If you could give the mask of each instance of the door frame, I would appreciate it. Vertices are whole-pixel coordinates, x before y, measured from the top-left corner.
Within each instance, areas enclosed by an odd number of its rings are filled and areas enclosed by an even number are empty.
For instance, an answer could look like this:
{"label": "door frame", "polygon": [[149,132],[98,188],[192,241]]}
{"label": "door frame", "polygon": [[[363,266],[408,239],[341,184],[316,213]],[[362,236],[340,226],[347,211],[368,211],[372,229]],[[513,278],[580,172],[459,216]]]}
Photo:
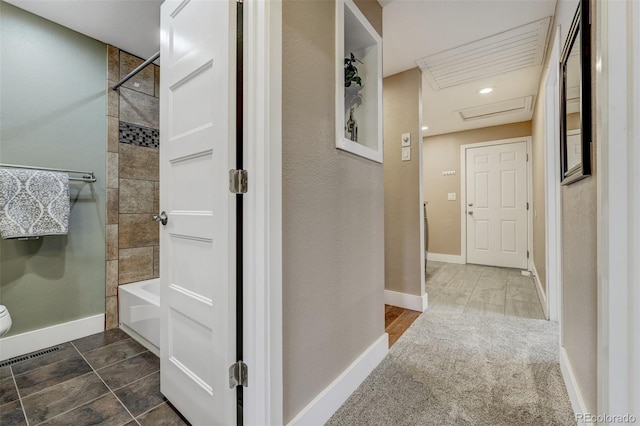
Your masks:
{"label": "door frame", "polygon": [[526,142],[526,149],[529,160],[526,162],[527,166],[527,201],[530,207],[527,213],[527,249],[530,255],[527,261],[527,270],[532,271],[532,258],[533,260],[532,251],[533,208],[532,197],[532,172],[531,161],[532,155],[531,136],[521,137],[460,145],[460,162],[461,178],[460,204],[461,226],[461,256],[463,265],[467,263],[467,248],[466,201],[466,151],[469,149],[497,145],[503,145],[521,142]]}
{"label": "door frame", "polygon": [[[560,184],[561,180],[559,142],[560,130],[559,126],[560,112],[559,85],[560,79],[560,59],[561,43],[560,28],[558,25],[550,57],[548,71],[545,84],[545,111],[544,115],[545,131],[544,159],[545,175],[545,216],[546,278],[546,312],[548,320],[560,323],[562,315],[561,304],[562,290],[562,249],[560,236],[562,232],[562,210]],[[560,341],[562,345],[562,327],[560,327]]]}
{"label": "door frame", "polygon": [[244,120],[245,143],[244,162],[249,178],[248,192],[244,196],[244,314],[243,340],[244,348],[244,361],[247,365],[249,374],[248,387],[244,389],[244,425],[283,424],[282,315],[282,107],[282,1],[244,0],[245,53],[244,68]]}
{"label": "door frame", "polygon": [[640,5],[636,2],[595,2],[596,35],[595,78],[598,106],[595,116],[596,130],[595,144],[597,164],[596,170],[597,192],[597,279],[597,413],[625,414],[640,415],[640,327],[640,292],[636,290],[640,279],[640,266],[636,260],[640,249],[640,199],[637,194],[640,187],[640,127],[633,119],[640,111],[640,85],[634,82],[640,81]]}

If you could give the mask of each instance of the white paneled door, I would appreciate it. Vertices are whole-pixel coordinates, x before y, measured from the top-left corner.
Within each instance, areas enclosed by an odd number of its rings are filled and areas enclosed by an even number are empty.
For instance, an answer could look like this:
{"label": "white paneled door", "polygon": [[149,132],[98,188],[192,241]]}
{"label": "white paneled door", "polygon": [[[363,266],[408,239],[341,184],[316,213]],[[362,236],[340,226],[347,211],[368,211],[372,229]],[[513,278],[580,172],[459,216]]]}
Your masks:
{"label": "white paneled door", "polygon": [[466,149],[466,189],[467,263],[527,269],[528,227],[528,214],[527,151],[526,142],[522,142],[485,146]]}
{"label": "white paneled door", "polygon": [[168,221],[161,229],[161,391],[176,408],[194,425],[230,425],[236,423],[236,390],[229,387],[228,369],[235,361],[236,324],[235,319],[235,196],[229,192],[228,171],[235,168],[235,1],[185,1],[165,0],[161,7],[161,30],[160,161],[161,209],[167,212]]}

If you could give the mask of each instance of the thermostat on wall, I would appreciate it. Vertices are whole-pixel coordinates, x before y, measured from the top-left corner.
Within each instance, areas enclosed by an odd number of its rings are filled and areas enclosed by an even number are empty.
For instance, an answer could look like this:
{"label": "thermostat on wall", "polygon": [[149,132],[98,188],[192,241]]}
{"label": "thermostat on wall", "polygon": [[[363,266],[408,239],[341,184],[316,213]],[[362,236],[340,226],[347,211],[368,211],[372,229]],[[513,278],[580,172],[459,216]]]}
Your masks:
{"label": "thermostat on wall", "polygon": [[403,133],[401,136],[401,145],[402,147],[406,147],[410,146],[411,142],[411,134],[409,133]]}

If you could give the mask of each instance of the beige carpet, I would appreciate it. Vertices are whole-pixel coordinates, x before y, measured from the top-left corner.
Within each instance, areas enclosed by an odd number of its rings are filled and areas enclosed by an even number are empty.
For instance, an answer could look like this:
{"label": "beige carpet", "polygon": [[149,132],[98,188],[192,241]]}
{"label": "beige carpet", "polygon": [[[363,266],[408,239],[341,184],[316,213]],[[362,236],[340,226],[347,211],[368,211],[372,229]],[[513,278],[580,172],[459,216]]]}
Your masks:
{"label": "beige carpet", "polygon": [[575,424],[573,413],[560,370],[558,358],[558,325],[547,321],[496,316],[464,314],[426,313],[421,315],[391,349],[390,353],[326,424],[331,425],[556,425]]}

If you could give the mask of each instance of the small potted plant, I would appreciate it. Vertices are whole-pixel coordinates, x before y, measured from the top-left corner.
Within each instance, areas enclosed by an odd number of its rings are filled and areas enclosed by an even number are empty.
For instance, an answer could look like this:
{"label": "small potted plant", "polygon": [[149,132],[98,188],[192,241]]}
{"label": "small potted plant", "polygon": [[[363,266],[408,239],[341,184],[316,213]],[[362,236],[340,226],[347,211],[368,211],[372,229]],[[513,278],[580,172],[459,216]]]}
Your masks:
{"label": "small potted plant", "polygon": [[355,109],[362,104],[362,94],[358,92],[362,89],[362,79],[358,74],[357,63],[364,64],[361,60],[357,59],[352,52],[349,57],[345,58],[344,62],[345,74],[345,108],[350,111],[345,123],[345,137],[354,142],[358,142],[358,125],[355,116]]}
{"label": "small potted plant", "polygon": [[351,87],[352,83],[356,83],[357,85],[362,86],[362,82],[361,78],[358,74],[358,70],[355,63],[363,64],[363,62],[356,58],[353,53],[350,53],[350,57],[345,58],[344,62],[345,74],[345,87]]}

